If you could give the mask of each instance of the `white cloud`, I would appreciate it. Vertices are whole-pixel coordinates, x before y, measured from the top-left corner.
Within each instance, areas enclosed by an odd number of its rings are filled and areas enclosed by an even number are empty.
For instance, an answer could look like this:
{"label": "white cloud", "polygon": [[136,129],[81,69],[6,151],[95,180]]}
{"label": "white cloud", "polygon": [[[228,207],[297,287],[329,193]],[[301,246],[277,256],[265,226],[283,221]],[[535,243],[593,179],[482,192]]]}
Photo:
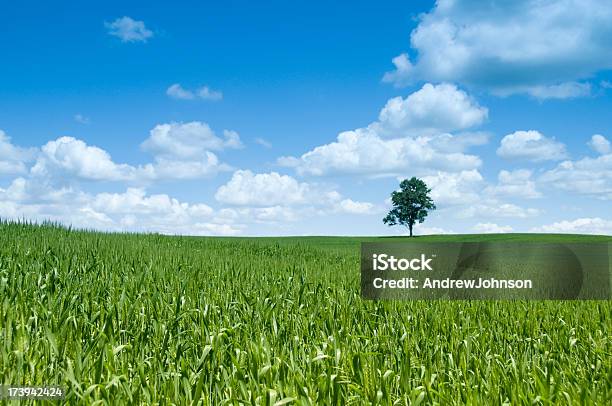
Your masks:
{"label": "white cloud", "polygon": [[0,130],[0,175],[7,174],[16,174],[25,173],[27,169],[26,163],[32,159],[34,154],[34,150],[21,148],[12,144],[9,136],[4,131]]}
{"label": "white cloud", "polygon": [[[44,190],[38,185],[27,185],[32,182],[17,178],[7,192],[0,189],[0,217],[15,219],[25,218],[38,221],[50,220],[80,228],[91,228],[110,231],[157,232],[168,234],[209,235],[235,235],[242,232],[244,225],[225,222],[221,224],[215,221],[215,211],[208,205],[201,203],[192,204],[180,201],[165,194],[148,195],[142,188],[128,188],[124,193],[101,193],[93,195],[81,192],[66,190],[59,196],[55,195],[51,189]],[[30,191],[44,192],[31,195]]]}
{"label": "white cloud", "polygon": [[290,157],[281,157],[278,162],[282,166],[295,167],[300,174],[308,174],[319,176],[331,173],[345,173],[395,176],[408,171],[424,171],[441,170],[454,171],[469,170],[481,166],[481,160],[476,156],[458,152],[452,153],[447,153],[437,150],[431,137],[407,138],[384,140],[368,129],[357,129],[340,133],[336,142],[317,147],[298,158]]}
{"label": "white cloud", "polygon": [[500,147],[497,150],[497,155],[509,159],[523,159],[536,162],[548,160],[561,160],[567,156],[565,145],[557,141],[553,138],[549,138],[534,130],[528,131],[517,131],[511,134],[506,135],[501,141]]}
{"label": "white cloud", "polygon": [[197,179],[212,176],[221,171],[230,171],[231,167],[219,161],[218,157],[213,153],[205,150],[199,160],[190,160],[168,159],[161,157],[156,157],[154,164],[148,164],[144,167],[149,170],[148,176],[143,179]]}
{"label": "white cloud", "polygon": [[431,197],[439,208],[449,205],[466,205],[480,200],[480,192],[484,184],[484,180],[480,173],[476,170],[468,170],[456,173],[442,172],[438,172],[434,175],[424,176],[423,179],[431,190]]}
{"label": "white cloud", "polygon": [[312,214],[311,210],[302,208],[298,211],[291,207],[276,205],[275,206],[261,207],[244,207],[233,209],[223,209],[222,212],[224,212],[220,218],[222,222],[229,218],[232,221],[236,219],[242,219],[247,222],[263,223],[267,224],[282,225],[288,222],[295,222],[307,216]]}
{"label": "white cloud", "polygon": [[601,155],[596,158],[585,157],[577,161],[566,161],[562,162],[555,168],[546,172],[540,176],[539,181],[547,184],[559,189],[563,190],[591,196],[607,200],[612,199],[612,154]]}
{"label": "white cloud", "polygon": [[192,91],[184,89],[180,84],[176,83],[170,86],[166,91],[166,93],[169,97],[177,99],[190,100],[194,99],[196,97]]}
{"label": "white cloud", "polygon": [[222,150],[228,148],[241,148],[242,144],[237,133],[229,130],[223,130],[223,137],[218,137],[206,123],[193,122],[189,123],[179,123],[161,124],[152,129],[149,137],[142,144],[142,148],[154,154],[154,162],[137,166],[115,163],[108,152],[96,146],[87,145],[84,141],[70,137],[61,137],[48,143],[43,146],[30,172],[34,176],[64,181],[69,181],[71,176],[84,180],[146,182],[158,179],[192,179],[210,176],[220,171],[231,170],[229,166],[219,161],[218,157],[209,150]]}
{"label": "white cloud", "polygon": [[26,179],[19,177],[14,179],[6,190],[1,188],[0,189],[0,199],[5,200],[17,201],[25,199],[27,195],[26,187],[27,183]]}
{"label": "white cloud", "polygon": [[608,154],[612,152],[610,141],[609,141],[603,136],[599,134],[594,134],[589,142],[589,146],[598,153],[603,155]]}
{"label": "white cloud", "polygon": [[540,192],[537,189],[535,181],[532,178],[532,171],[524,169],[519,169],[513,171],[501,170],[498,175],[498,184],[487,188],[487,192],[496,196],[505,196],[517,198],[538,198],[542,196]]}
{"label": "white cloud", "polygon": [[154,178],[163,178],[192,179],[210,176],[220,171],[231,170],[230,166],[220,162],[217,156],[211,151],[220,151],[226,149],[236,149],[244,147],[238,133],[230,130],[223,130],[223,137],[217,136],[207,123],[196,121],[185,123],[169,123],[156,125],[150,132],[150,136],[141,144],[142,149],[152,153],[156,163],[148,165],[152,168]]}
{"label": "white cloud", "polygon": [[415,79],[415,67],[411,62],[409,56],[405,53],[403,53],[393,58],[392,59],[392,63],[396,69],[385,73],[383,77],[383,82],[394,83],[396,86],[401,87],[406,86],[412,83]]}
{"label": "white cloud", "polygon": [[476,156],[463,153],[468,147],[485,143],[487,138],[485,134],[469,133],[454,135],[444,132],[448,130],[463,129],[479,124],[486,118],[487,110],[477,105],[468,95],[451,85],[444,84],[436,86],[426,84],[422,88],[405,99],[397,98],[389,100],[379,115],[379,120],[365,127],[339,133],[335,142],[319,146],[299,157],[280,157],[277,162],[282,166],[293,167],[300,173],[320,176],[332,173],[341,173],[364,174],[375,176],[395,176],[408,172],[428,173],[434,171],[458,171],[475,169],[481,165],[481,160]]}
{"label": "white cloud", "polygon": [[536,216],[540,214],[540,210],[533,208],[525,208],[509,203],[502,203],[495,200],[488,201],[484,201],[469,206],[458,212],[458,218],[472,218],[476,217],[481,218],[527,218]]}
{"label": "white cloud", "polygon": [[563,233],[586,234],[608,235],[612,235],[612,221],[603,219],[598,217],[593,218],[580,218],[573,220],[566,220],[538,227],[531,229],[531,232],[548,233]]}
{"label": "white cloud", "polygon": [[431,11],[420,16],[419,24],[411,33],[410,44],[415,53],[415,58],[412,62],[406,53],[393,59],[395,70],[386,74],[382,80],[402,86],[421,80],[439,82],[446,81],[484,88],[494,93],[505,94],[526,92],[541,98],[551,97],[562,98],[583,95],[588,92],[588,85],[577,81],[590,78],[597,72],[612,68],[612,3],[593,0],[563,0],[541,1],[531,0],[478,2],[469,0],[439,0]]}
{"label": "white cloud", "polygon": [[[586,96],[591,93],[591,85],[588,83],[570,82],[567,82],[556,85],[544,86],[539,85],[525,88],[525,92],[539,99],[566,99]],[[499,92],[503,94],[504,90]]]}
{"label": "white cloud", "polygon": [[457,134],[443,133],[429,138],[433,148],[442,152],[449,153],[463,152],[469,148],[475,146],[481,146],[487,144],[489,141],[490,137],[489,133],[483,132],[462,132]]}
{"label": "white cloud", "polygon": [[219,187],[215,195],[216,200],[223,203],[241,207],[223,210],[222,217],[230,219],[241,218],[253,220],[257,222],[278,223],[282,221],[292,221],[303,220],[308,217],[329,215],[335,213],[360,214],[371,214],[379,212],[373,203],[356,201],[348,198],[343,198],[341,194],[333,190],[327,190],[321,185],[298,182],[295,178],[275,172],[256,174],[248,170],[237,170],[227,183]]}
{"label": "white cloud", "polygon": [[203,86],[199,88],[194,91],[183,88],[179,83],[175,83],[170,86],[166,91],[167,95],[172,98],[186,100],[192,100],[196,98],[207,100],[216,101],[221,100],[223,96],[222,92],[210,89],[208,86]]}
{"label": "white cloud", "polygon": [[473,227],[473,231],[480,233],[508,233],[513,231],[513,228],[510,226],[501,226],[494,223],[478,223]]}
{"label": "white cloud", "polygon": [[109,214],[114,214],[165,215],[164,221],[177,222],[184,222],[193,218],[197,219],[210,217],[213,213],[213,209],[205,204],[194,204],[182,203],[177,200],[165,194],[159,194],[147,196],[145,190],[141,188],[128,188],[125,193],[101,193],[96,195],[90,203],[92,209]]}
{"label": "white cloud", "polygon": [[175,122],[156,125],[150,132],[150,136],[142,144],[143,149],[152,153],[157,156],[165,158],[186,159],[198,159],[205,155],[208,150],[217,151],[229,148],[239,148],[243,147],[238,134],[235,131],[223,130],[223,138],[217,136],[207,123],[196,121],[185,123]]}
{"label": "white cloud", "polygon": [[419,90],[411,94],[407,98],[397,97],[388,100],[379,115],[378,131],[379,135],[397,138],[411,133],[428,134],[467,129],[479,125],[487,118],[488,110],[480,105],[463,91],[451,84],[444,84],[434,85],[427,83]]}
{"label": "white cloud", "polygon": [[300,183],[295,179],[287,175],[281,175],[276,172],[259,174],[255,174],[248,170],[237,170],[233,175],[229,182],[218,189],[215,195],[216,199],[221,202],[236,205],[272,206],[279,204],[287,205],[305,203],[310,192],[310,185],[304,183]]}
{"label": "white cloud", "polygon": [[147,29],[143,21],[138,21],[126,16],[114,20],[112,23],[104,23],[110,35],[120,38],[122,42],[146,42],[149,38],[153,37],[153,32]]}
{"label": "white cloud", "polygon": [[127,180],[134,179],[139,170],[127,164],[117,164],[113,162],[111,156],[104,150],[95,146],[90,146],[80,140],[70,137],[61,137],[55,140],[47,142],[42,148],[35,164],[31,169],[31,173],[36,176],[50,176],[57,172],[74,175],[79,178],[93,180]]}
{"label": "white cloud", "polygon": [[373,204],[368,202],[362,202],[354,201],[350,199],[345,199],[340,201],[337,206],[338,211],[351,214],[371,214],[376,212],[375,208]]}

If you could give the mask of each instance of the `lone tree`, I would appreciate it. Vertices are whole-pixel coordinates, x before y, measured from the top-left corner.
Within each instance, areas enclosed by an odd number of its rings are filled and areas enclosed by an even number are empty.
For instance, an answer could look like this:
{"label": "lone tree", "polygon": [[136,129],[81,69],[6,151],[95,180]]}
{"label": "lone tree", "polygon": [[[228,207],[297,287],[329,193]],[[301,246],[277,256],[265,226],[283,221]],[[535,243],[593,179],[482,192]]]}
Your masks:
{"label": "lone tree", "polygon": [[431,189],[427,187],[426,183],[420,179],[413,177],[410,179],[404,179],[400,184],[400,190],[392,192],[391,196],[391,200],[393,207],[382,221],[389,226],[398,225],[408,226],[411,238],[413,235],[413,227],[416,222],[423,223],[427,215],[429,210],[435,210],[436,207],[429,195]]}

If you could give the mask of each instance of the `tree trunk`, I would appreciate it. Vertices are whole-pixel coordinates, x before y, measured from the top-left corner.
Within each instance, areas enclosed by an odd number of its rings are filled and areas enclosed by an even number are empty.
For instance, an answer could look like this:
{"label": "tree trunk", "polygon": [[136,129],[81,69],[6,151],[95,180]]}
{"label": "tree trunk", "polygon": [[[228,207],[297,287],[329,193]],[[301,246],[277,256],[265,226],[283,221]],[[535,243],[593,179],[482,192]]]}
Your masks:
{"label": "tree trunk", "polygon": [[413,237],[413,225],[411,224],[409,224],[409,231],[410,237]]}

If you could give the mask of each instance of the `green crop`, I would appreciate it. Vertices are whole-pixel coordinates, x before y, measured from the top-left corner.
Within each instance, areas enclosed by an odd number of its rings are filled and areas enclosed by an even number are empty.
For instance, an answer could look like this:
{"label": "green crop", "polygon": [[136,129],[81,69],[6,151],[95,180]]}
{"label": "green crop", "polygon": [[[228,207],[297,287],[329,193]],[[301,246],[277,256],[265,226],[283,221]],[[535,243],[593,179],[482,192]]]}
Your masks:
{"label": "green crop", "polygon": [[[334,404],[610,404],[612,375],[611,301],[558,302],[554,301],[511,302],[455,301],[372,302],[360,298],[358,238],[322,238],[252,239],[171,237],[158,235],[112,234],[70,230],[51,224],[37,225],[0,223],[0,383],[15,385],[62,385],[68,389],[66,402],[88,404]],[[514,236],[510,238],[546,240],[611,241],[609,237]],[[462,240],[502,237],[465,236]]]}

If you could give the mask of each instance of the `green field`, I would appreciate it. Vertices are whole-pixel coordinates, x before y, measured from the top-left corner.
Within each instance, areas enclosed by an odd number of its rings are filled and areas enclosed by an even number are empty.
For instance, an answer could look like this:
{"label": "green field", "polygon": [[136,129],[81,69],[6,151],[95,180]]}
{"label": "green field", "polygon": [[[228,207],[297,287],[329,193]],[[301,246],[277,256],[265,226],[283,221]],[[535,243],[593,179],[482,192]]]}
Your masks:
{"label": "green field", "polygon": [[[199,238],[72,231],[51,225],[39,226],[2,223],[0,227],[0,375],[3,384],[61,384],[68,388],[68,403],[129,404],[291,404],[528,404],[610,404],[612,395],[612,306],[610,301],[557,302],[553,301],[514,302],[458,301],[373,302],[361,300],[359,288],[359,241],[393,241],[389,238],[329,237],[283,238]],[[478,241],[499,239],[521,241],[612,241],[612,237],[517,235],[418,236],[417,241]]]}

